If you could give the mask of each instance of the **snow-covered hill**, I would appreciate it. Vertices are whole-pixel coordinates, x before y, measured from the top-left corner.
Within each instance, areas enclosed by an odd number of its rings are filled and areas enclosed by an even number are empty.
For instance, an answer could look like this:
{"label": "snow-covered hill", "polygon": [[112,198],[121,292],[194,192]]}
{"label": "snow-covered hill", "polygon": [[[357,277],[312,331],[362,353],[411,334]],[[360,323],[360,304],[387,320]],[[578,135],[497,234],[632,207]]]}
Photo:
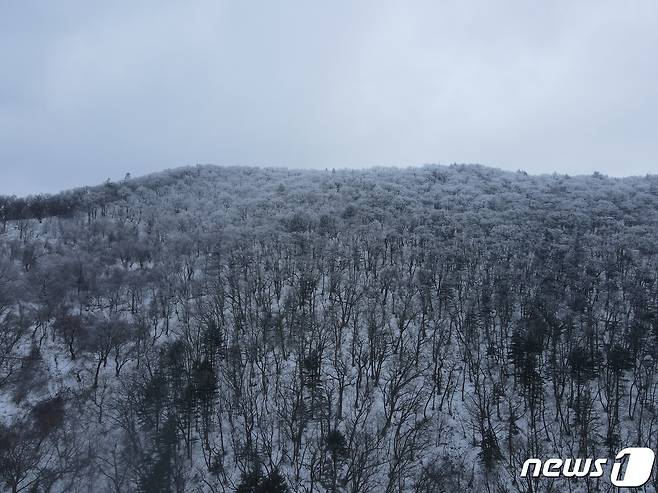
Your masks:
{"label": "snow-covered hill", "polygon": [[[531,176],[475,166],[323,171],[197,166],[47,196],[0,199],[0,479],[6,491],[211,492],[293,491],[404,492],[486,491],[490,492],[613,491],[608,478],[520,478],[522,463],[530,457],[610,457],[628,445],[658,448],[658,177],[615,179],[605,177]],[[656,491],[657,471],[643,490]]]}

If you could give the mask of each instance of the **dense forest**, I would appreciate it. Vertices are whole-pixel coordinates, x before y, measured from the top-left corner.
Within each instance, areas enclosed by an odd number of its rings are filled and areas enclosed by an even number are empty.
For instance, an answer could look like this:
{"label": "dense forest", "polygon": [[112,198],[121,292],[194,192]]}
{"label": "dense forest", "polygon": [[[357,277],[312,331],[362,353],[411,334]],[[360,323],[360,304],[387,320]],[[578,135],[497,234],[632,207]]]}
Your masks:
{"label": "dense forest", "polygon": [[[658,176],[615,179],[602,176],[532,176],[476,166],[453,165],[402,169],[334,170],[315,171],[204,166],[188,167],[46,196],[0,197],[0,492],[376,492],[459,493],[613,492],[608,476],[562,478],[520,477],[521,465],[530,457],[611,457],[628,445],[658,449]],[[657,469],[639,491],[656,491]]]}

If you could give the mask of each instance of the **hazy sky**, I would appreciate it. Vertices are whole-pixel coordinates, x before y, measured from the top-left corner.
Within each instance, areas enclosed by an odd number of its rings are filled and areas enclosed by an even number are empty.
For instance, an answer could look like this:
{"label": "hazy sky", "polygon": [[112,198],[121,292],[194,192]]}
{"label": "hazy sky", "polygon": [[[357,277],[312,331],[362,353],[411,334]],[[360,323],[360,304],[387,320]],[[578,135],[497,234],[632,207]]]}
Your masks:
{"label": "hazy sky", "polygon": [[120,2],[0,0],[0,193],[19,194],[53,191],[172,167],[200,163],[316,167],[474,163],[536,172],[590,173],[595,170],[612,175],[658,173],[658,1],[636,1],[390,1],[131,1]]}

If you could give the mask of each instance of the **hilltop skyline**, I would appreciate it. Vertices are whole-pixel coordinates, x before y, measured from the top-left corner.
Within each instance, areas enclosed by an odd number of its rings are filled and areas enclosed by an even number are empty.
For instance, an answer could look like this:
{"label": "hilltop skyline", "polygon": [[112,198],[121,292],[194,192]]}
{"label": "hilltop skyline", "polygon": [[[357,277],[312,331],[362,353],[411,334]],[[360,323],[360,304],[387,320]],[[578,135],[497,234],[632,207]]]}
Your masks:
{"label": "hilltop skyline", "polygon": [[615,2],[554,2],[537,6],[521,3],[394,2],[312,4],[295,1],[259,5],[218,1],[91,4],[75,0],[47,4],[30,1],[0,5],[0,61],[4,69],[0,89],[0,194],[24,194],[50,192],[135,175],[196,163],[317,168],[421,165],[425,163],[476,163],[514,171],[520,168],[530,173],[606,174],[612,176],[641,175],[657,171],[658,67],[654,62],[658,45],[658,4],[642,1],[625,6]]}

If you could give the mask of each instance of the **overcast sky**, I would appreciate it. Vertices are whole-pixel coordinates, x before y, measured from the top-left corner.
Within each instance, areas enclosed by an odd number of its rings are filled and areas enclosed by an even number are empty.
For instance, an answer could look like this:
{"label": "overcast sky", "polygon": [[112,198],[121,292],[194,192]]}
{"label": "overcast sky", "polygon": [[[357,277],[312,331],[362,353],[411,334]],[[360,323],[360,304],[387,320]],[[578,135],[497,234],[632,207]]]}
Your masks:
{"label": "overcast sky", "polygon": [[283,1],[131,1],[120,2],[0,0],[0,193],[19,195],[74,187],[188,164],[205,163],[325,168],[434,163],[479,163],[505,169],[576,174],[598,171],[615,176],[658,172],[658,1],[620,1],[509,2],[503,1]]}

